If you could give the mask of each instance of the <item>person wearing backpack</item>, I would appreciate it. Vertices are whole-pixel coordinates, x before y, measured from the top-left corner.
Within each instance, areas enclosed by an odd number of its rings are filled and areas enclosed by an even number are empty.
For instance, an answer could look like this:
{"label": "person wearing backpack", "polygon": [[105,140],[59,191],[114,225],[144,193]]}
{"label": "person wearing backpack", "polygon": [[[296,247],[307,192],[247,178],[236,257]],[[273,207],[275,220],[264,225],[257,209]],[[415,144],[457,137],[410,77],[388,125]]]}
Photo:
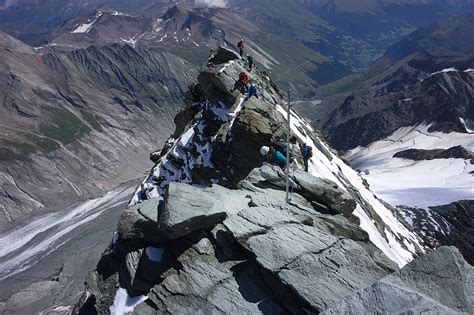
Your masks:
{"label": "person wearing backpack", "polygon": [[285,169],[287,162],[287,160],[283,153],[277,150],[272,146],[268,147],[269,146],[262,146],[260,150],[261,155],[266,157],[267,158],[267,162],[273,165],[276,165],[283,169]]}
{"label": "person wearing backpack", "polygon": [[241,59],[243,56],[244,42],[242,38],[238,43],[237,46],[239,48],[239,52]]}
{"label": "person wearing backpack", "polygon": [[249,67],[249,71],[252,71],[253,65],[253,57],[249,54],[247,54],[247,62]]}
{"label": "person wearing backpack", "polygon": [[303,157],[304,162],[305,172],[308,172],[308,163],[309,159],[313,156],[312,147],[307,145],[306,143],[302,143],[304,144],[300,144],[300,150]]}

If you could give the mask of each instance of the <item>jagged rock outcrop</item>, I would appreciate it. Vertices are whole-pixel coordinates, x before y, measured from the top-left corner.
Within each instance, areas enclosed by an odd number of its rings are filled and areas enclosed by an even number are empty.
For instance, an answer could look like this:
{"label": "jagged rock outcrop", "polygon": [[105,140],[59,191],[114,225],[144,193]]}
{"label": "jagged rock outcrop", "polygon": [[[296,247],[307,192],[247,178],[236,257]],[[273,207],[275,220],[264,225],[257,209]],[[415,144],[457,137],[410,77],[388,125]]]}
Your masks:
{"label": "jagged rock outcrop", "polygon": [[455,247],[442,247],[434,252],[417,259],[398,271],[378,281],[369,287],[359,292],[336,306],[326,310],[321,314],[366,314],[377,313],[381,314],[404,313],[419,314],[423,313],[438,314],[471,314],[474,310],[474,268],[467,263]]}
{"label": "jagged rock outcrop", "polygon": [[424,239],[426,244],[433,248],[441,245],[456,246],[469,264],[474,264],[474,218],[472,214],[474,213],[474,200],[461,200],[445,205],[434,206],[427,209],[403,207],[399,208],[403,213],[403,215],[417,233]]}
{"label": "jagged rock outcrop", "polygon": [[471,160],[471,164],[474,160],[474,154],[470,152],[462,146],[455,146],[450,148],[444,150],[444,149],[425,150],[419,149],[410,149],[398,152],[392,156],[395,157],[409,159],[417,161],[421,160],[444,159],[454,158],[465,159]]}
{"label": "jagged rock outcrop", "polygon": [[160,213],[159,228],[169,239],[175,239],[201,229],[212,227],[221,222],[230,214],[238,212],[248,204],[248,200],[243,194],[219,188],[222,186],[217,186],[207,189],[201,189],[193,187],[189,185],[172,182],[165,193],[164,199]]}
{"label": "jagged rock outcrop", "polygon": [[[107,313],[110,306],[115,311],[126,305],[137,313],[302,313],[317,313],[331,307],[393,272],[424,251],[418,239],[398,220],[389,207],[373,195],[365,186],[361,178],[330,149],[317,132],[313,131],[296,113],[291,112],[291,131],[298,140],[314,147],[308,174],[294,169],[291,175],[291,202],[286,204],[285,175],[278,166],[262,165],[264,159],[259,152],[259,147],[285,135],[285,114],[281,93],[265,72],[257,68],[250,74],[259,91],[259,98],[246,99],[237,91],[233,91],[235,80],[246,65],[234,54],[221,47],[212,54],[208,64],[199,77],[199,85],[191,88],[193,101],[187,98],[175,133],[160,152],[155,166],[138,187],[120,222],[127,222],[133,234],[119,227],[118,237],[104,254],[96,269],[88,278],[84,295],[75,310]],[[296,168],[302,164],[301,155],[292,148]],[[145,221],[146,233],[141,234],[134,229]],[[156,210],[156,215],[144,214],[142,208]],[[158,235],[159,239],[152,240],[146,235]]]}

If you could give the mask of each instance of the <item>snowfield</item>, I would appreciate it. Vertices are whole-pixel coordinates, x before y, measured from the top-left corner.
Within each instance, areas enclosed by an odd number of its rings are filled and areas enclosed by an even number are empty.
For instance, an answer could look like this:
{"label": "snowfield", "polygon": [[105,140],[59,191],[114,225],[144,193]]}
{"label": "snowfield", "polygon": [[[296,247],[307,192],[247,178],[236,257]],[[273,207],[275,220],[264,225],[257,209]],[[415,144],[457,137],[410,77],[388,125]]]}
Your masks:
{"label": "snowfield", "polygon": [[366,147],[359,147],[348,152],[345,157],[351,161],[353,168],[360,170],[363,177],[367,179],[372,190],[385,200],[395,206],[400,205],[425,208],[432,206],[447,204],[458,200],[474,198],[474,177],[470,172],[474,171],[474,166],[469,161],[461,159],[442,159],[415,161],[401,158],[392,158],[395,153],[409,149],[423,149],[427,150],[440,149],[447,149],[451,147],[460,145],[470,151],[474,151],[474,134],[452,133],[446,134],[439,132],[431,133],[427,132],[430,125],[421,125],[401,128],[386,139],[375,142]]}

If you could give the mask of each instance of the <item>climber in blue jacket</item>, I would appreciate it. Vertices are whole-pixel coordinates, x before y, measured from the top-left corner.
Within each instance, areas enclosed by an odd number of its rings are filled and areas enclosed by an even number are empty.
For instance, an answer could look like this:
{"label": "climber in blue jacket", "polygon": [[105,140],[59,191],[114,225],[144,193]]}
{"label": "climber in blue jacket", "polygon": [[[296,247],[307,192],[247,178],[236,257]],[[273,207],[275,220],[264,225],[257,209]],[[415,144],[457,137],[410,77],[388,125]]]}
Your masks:
{"label": "climber in blue jacket", "polygon": [[272,147],[262,146],[260,150],[260,152],[262,155],[267,157],[267,162],[274,165],[280,166],[281,168],[285,168],[287,163],[287,160],[283,153],[277,150]]}
{"label": "climber in blue jacket", "polygon": [[246,95],[245,101],[247,101],[250,97],[255,96],[258,100],[257,90],[254,84],[252,82],[247,92],[247,97]]}

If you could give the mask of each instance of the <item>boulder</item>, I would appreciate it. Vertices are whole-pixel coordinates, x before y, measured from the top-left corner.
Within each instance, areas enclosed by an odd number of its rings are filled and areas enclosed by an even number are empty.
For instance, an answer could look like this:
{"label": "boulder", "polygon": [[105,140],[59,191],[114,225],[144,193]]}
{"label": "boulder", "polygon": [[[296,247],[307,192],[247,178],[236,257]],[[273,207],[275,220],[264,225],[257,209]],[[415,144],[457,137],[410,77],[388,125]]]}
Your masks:
{"label": "boulder", "polygon": [[347,217],[351,214],[356,207],[356,202],[346,191],[330,180],[316,177],[302,171],[295,171],[294,176],[294,180],[301,188],[301,194],[311,200],[322,203],[330,209]]}
{"label": "boulder", "polygon": [[213,185],[212,187],[200,188],[185,184],[172,182],[165,193],[163,205],[160,215],[159,228],[169,239],[175,239],[204,228],[212,227],[218,223],[224,221],[228,214],[235,213],[248,206],[249,199],[245,197],[242,193],[228,189],[218,185]]}
{"label": "boulder", "polygon": [[308,220],[308,216],[293,215],[291,209],[285,209],[258,207],[246,209],[227,219],[224,224],[240,244],[254,255],[258,264],[277,278],[279,282],[283,283],[315,310],[321,310],[337,304],[339,300],[349,296],[373,283],[389,273],[377,265],[366,251],[355,241],[336,236],[322,230],[312,220]]}
{"label": "boulder", "polygon": [[[180,273],[173,273],[165,278],[163,282],[153,287],[148,296],[157,309],[156,313],[189,314],[249,314],[268,313],[283,314],[286,308],[282,305],[286,302],[276,299],[271,289],[266,285],[258,268],[254,263],[246,261],[245,252],[236,250],[232,253],[234,257],[228,256],[224,253],[216,252],[215,247],[220,244],[218,251],[222,251],[233,247],[228,238],[221,236],[222,230],[218,229],[216,234],[208,237],[201,235],[187,239],[190,235],[178,240],[177,246],[181,254],[178,260],[180,264]],[[186,243],[192,243],[186,249],[181,247]]]}
{"label": "boulder", "polygon": [[232,60],[240,59],[240,55],[234,51],[221,46],[219,46],[216,50],[212,51],[211,55],[208,59],[209,63],[216,64],[222,64],[228,62]]}
{"label": "boulder", "polygon": [[166,240],[158,228],[158,206],[160,202],[160,198],[152,198],[130,207],[126,209],[119,220],[118,229],[120,239],[129,240],[136,240],[141,239],[152,242],[160,242]]}
{"label": "boulder", "polygon": [[474,268],[467,263],[455,247],[442,247],[437,250],[416,259],[400,270],[378,281],[369,287],[325,310],[322,314],[392,314],[396,313],[413,314],[427,313],[432,314],[474,314]]}

